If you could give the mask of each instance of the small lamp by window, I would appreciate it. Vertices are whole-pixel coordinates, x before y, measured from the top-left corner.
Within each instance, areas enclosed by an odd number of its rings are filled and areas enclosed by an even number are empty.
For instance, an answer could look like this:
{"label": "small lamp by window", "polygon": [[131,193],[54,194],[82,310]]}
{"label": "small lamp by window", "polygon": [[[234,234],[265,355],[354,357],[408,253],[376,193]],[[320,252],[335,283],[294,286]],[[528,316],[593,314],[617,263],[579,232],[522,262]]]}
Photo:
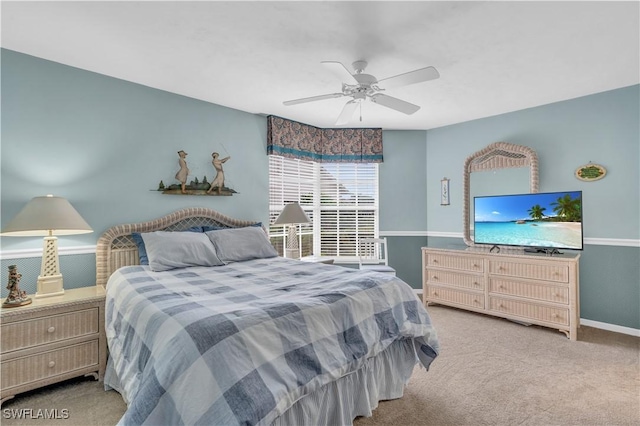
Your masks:
{"label": "small lamp by window", "polygon": [[285,257],[289,258],[298,259],[300,258],[300,252],[297,233],[297,224],[310,223],[310,220],[298,203],[294,202],[286,205],[278,217],[272,225],[289,225],[287,240],[287,246],[285,250]]}
{"label": "small lamp by window", "polygon": [[33,198],[13,219],[2,231],[0,235],[5,236],[19,236],[23,237],[44,236],[44,244],[41,271],[37,281],[37,289],[36,298],[62,295],[64,291],[62,274],[60,273],[57,240],[57,235],[69,235],[89,233],[94,231],[66,199],[48,195]]}

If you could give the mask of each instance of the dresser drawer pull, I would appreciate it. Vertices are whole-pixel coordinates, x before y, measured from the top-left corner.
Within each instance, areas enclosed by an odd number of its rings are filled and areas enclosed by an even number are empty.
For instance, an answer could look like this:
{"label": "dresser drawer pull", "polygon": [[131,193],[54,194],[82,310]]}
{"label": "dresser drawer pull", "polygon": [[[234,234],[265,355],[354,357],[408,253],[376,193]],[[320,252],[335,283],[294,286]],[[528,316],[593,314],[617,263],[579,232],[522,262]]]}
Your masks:
{"label": "dresser drawer pull", "polygon": [[480,303],[478,299],[473,299],[473,302],[477,304]]}
{"label": "dresser drawer pull", "polygon": [[433,291],[432,294],[434,296],[438,296],[438,293],[435,291]]}
{"label": "dresser drawer pull", "polygon": [[558,314],[556,313],[554,313],[550,316],[553,318],[557,318],[558,316]]}
{"label": "dresser drawer pull", "polygon": [[432,277],[433,280],[438,280],[438,276],[435,275],[433,276]]}
{"label": "dresser drawer pull", "polygon": [[499,266],[498,269],[500,271],[504,271],[507,269],[502,266]]}
{"label": "dresser drawer pull", "polygon": [[479,266],[479,265],[475,263],[472,265],[474,268],[478,268]]}
{"label": "dresser drawer pull", "polygon": [[55,361],[51,360],[53,361],[49,361],[48,366],[50,368],[51,368],[55,367],[55,363],[56,365]]}
{"label": "dresser drawer pull", "polygon": [[50,326],[47,330],[48,333],[53,333],[55,331],[55,327],[54,326]]}
{"label": "dresser drawer pull", "polygon": [[474,281],[473,284],[473,285],[478,286],[479,286],[479,283]]}
{"label": "dresser drawer pull", "polygon": [[434,263],[438,263],[437,259],[433,259],[432,262]]}

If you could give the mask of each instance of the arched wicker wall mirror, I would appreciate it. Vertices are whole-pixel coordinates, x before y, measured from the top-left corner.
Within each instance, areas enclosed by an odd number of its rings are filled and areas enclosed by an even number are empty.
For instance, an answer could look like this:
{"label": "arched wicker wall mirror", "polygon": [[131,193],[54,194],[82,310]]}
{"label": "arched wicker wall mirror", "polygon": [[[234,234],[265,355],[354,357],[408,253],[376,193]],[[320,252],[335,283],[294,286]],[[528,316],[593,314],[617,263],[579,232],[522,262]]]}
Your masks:
{"label": "arched wicker wall mirror", "polygon": [[[538,167],[538,160],[536,152],[530,148],[505,142],[495,142],[465,159],[463,175],[463,238],[466,245],[471,246],[475,245],[471,237],[472,207],[473,199],[470,195],[493,195],[515,193],[528,191],[534,193],[539,192]],[[493,193],[489,194],[482,191],[481,186],[492,189]],[[471,179],[473,173],[477,174],[478,179]],[[479,180],[480,175],[487,175],[483,178]]]}

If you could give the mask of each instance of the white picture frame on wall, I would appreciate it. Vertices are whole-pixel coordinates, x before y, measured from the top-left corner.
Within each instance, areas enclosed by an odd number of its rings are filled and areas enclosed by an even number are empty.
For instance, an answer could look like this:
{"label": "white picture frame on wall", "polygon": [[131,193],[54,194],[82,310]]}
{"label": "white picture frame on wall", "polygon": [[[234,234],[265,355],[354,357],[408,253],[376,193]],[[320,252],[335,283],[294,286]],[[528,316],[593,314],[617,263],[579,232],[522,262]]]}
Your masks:
{"label": "white picture frame on wall", "polygon": [[445,206],[450,204],[449,183],[449,179],[445,177],[441,181],[441,189],[440,193],[441,197],[440,205],[441,205]]}

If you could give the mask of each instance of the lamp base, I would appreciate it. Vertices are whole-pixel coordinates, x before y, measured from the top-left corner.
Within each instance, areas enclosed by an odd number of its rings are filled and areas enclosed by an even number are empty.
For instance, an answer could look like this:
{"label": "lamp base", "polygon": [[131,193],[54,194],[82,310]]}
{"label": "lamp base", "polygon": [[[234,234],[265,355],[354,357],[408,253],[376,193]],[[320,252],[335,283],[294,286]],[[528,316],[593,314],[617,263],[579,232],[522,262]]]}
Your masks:
{"label": "lamp base", "polygon": [[287,246],[285,250],[286,258],[296,259],[300,259],[300,253],[298,241],[297,229],[297,225],[291,224],[288,229]]}
{"label": "lamp base", "polygon": [[48,297],[59,296],[64,294],[63,282],[63,278],[61,274],[55,274],[57,275],[45,276],[39,276],[37,282],[37,291],[34,298],[41,298]]}
{"label": "lamp base", "polygon": [[287,248],[285,250],[285,256],[286,258],[295,259],[299,259],[300,257],[300,250],[297,248],[293,249]]}

